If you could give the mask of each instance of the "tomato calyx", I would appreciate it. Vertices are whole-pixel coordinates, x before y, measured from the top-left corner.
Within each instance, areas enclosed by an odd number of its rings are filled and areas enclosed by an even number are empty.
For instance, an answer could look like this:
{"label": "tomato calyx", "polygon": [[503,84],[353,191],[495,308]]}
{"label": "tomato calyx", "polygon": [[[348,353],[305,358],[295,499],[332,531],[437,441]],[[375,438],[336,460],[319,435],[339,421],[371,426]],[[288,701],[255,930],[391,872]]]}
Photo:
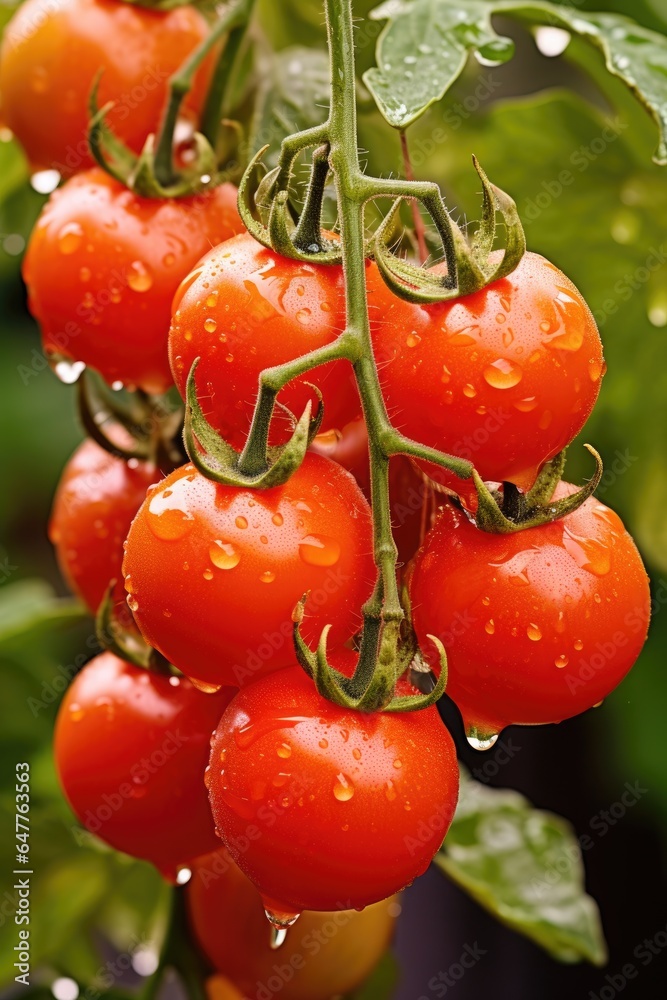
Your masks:
{"label": "tomato calyx", "polygon": [[126,615],[120,614],[114,600],[114,589],[118,581],[112,580],[96,614],[96,635],[101,646],[121,659],[137,667],[151,670],[167,675],[173,675],[172,666],[165,657],[146,642],[138,631],[127,607],[123,606]]}
{"label": "tomato calyx", "polygon": [[603,467],[600,455],[590,444],[583,445],[595,459],[596,467],[593,476],[582,488],[573,494],[554,501],[552,499],[557,486],[561,479],[565,464],[566,448],[545,465],[532,488],[524,495],[511,483],[504,483],[501,490],[490,488],[475,471],[473,477],[478,499],[478,507],[474,519],[477,527],[486,532],[504,534],[517,532],[549,523],[575,511],[594,493],[602,477]]}
{"label": "tomato calyx", "polygon": [[284,484],[302,463],[308,448],[319,431],[323,416],[322,396],[317,387],[307,383],[320,400],[315,415],[311,416],[311,400],[307,402],[304,412],[298,421],[288,412],[295,424],[291,439],[283,446],[267,446],[268,431],[275,404],[275,393],[261,394],[244,451],[239,452],[224,440],[206,419],[197,396],[195,373],[200,359],[196,358],[187,379],[184,442],[190,460],[201,474],[222,485],[245,487],[253,489],[267,489]]}
{"label": "tomato calyx", "polygon": [[[399,197],[375,233],[373,244],[373,255],[384,281],[396,295],[411,302],[432,304],[457,298],[476,292],[511,273],[518,265],[526,249],[525,235],[514,200],[490,181],[474,154],[473,163],[482,184],[483,194],[482,217],[478,228],[469,243],[463,232],[447,211],[443,211],[436,200],[427,205],[444,247],[447,270],[445,274],[433,274],[398,257],[388,248],[393,239],[394,221],[403,198]],[[496,217],[499,212],[502,217],[506,232],[506,248],[500,261],[490,259],[496,235]]]}
{"label": "tomato calyx", "polygon": [[440,673],[431,691],[420,694],[397,694],[397,682],[415,664],[422,671],[422,661],[416,638],[408,616],[404,620],[390,619],[367,608],[364,612],[364,623],[359,644],[359,655],[354,673],[350,678],[332,667],[327,658],[327,642],[330,625],[323,629],[316,650],[310,649],[303,639],[300,630],[308,597],[306,593],[293,609],[293,640],[298,663],[313,681],[320,695],[338,706],[365,713],[417,711],[433,705],[445,692],[447,680],[447,658],[443,643],[434,635],[427,636],[435,645],[440,661]]}
{"label": "tomato calyx", "polygon": [[87,435],[109,453],[126,461],[136,460],[150,462],[167,473],[187,461],[182,444],[183,411],[180,405],[173,409],[167,396],[152,396],[139,390],[120,395],[108,387],[102,378],[87,368],[79,378],[77,384],[79,417]]}

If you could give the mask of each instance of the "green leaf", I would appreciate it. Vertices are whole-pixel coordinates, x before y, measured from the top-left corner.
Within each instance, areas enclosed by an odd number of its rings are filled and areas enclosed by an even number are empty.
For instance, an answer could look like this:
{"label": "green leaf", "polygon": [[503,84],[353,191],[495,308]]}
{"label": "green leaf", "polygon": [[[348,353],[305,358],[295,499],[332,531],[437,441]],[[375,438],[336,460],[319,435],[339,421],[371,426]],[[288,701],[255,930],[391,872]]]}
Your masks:
{"label": "green leaf", "polygon": [[491,788],[472,780],[463,772],[459,803],[453,823],[435,862],[448,876],[502,922],[530,938],[561,962],[575,962],[585,959],[600,966],[606,961],[606,950],[597,904],[586,894],[580,846],[570,825],[559,817],[535,808],[516,791]]}
{"label": "green leaf", "polygon": [[456,0],[389,0],[371,12],[371,17],[390,20],[377,41],[377,67],[367,71],[364,78],[386,120],[396,128],[405,128],[444,94],[463,71],[469,54],[474,52],[485,66],[506,61],[514,53],[511,41],[495,32],[490,19],[495,14],[517,17],[532,24],[555,26],[579,36],[603,54],[607,71],[621,79],[654,119],[659,128],[660,140],[655,159],[660,164],[667,164],[667,40],[662,34],[648,29],[623,16],[609,13],[583,13],[578,10],[545,2],[527,3],[516,0],[470,0],[466,5]]}
{"label": "green leaf", "polygon": [[272,55],[270,63],[264,70],[264,84],[259,94],[249,136],[249,147],[253,152],[266,144],[270,145],[263,160],[270,169],[276,165],[281,141],[287,135],[322,123],[326,118],[329,99],[329,65],[327,53],[323,50],[292,47]]}
{"label": "green leaf", "polygon": [[88,613],[79,602],[66,598],[58,598],[49,584],[41,579],[18,581],[0,588],[0,644],[20,638],[26,633],[45,627],[51,628],[85,618]]}
{"label": "green leaf", "polygon": [[365,983],[351,994],[347,994],[347,1000],[389,1000],[394,994],[398,976],[398,967],[395,959],[391,952],[386,952]]}

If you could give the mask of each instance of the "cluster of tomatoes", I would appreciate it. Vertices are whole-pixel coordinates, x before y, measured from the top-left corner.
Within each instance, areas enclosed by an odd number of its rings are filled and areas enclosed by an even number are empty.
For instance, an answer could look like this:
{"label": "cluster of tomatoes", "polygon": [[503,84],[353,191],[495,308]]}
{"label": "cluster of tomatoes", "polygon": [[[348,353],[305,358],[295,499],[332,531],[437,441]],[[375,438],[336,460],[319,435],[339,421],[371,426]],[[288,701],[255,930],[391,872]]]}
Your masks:
{"label": "cluster of tomatoes", "polygon": [[[169,469],[150,459],[118,457],[88,439],[70,460],[58,489],[49,531],[65,578],[95,613],[114,580],[113,603],[130,606],[132,625],[168,665],[147,670],[106,651],[83,668],[65,696],[56,725],[56,761],[64,792],[82,824],[116,848],[146,859],[175,881],[184,865],[195,871],[190,897],[193,926],[210,960],[250,990],[238,949],[215,938],[215,925],[225,899],[249,899],[254,884],[275,927],[290,925],[302,910],[346,912],[388,899],[426,869],[451,823],[459,788],[455,747],[434,706],[410,713],[359,713],[324,700],[296,661],[292,638],[294,607],[307,594],[302,634],[312,647],[326,626],[332,666],[349,678],[356,667],[355,637],[376,578],[368,477],[368,442],[352,368],[339,359],[292,381],[279,395],[270,443],[284,443],[308,401],[323,400],[324,424],[300,467],[284,485],[261,490],[219,484],[188,463]],[[36,22],[38,0],[28,0],[9,27],[0,65],[3,114],[35,165],[73,174],[50,198],[32,234],[23,266],[31,310],[41,326],[45,352],[65,377],[91,366],[114,388],[135,388],[152,399],[175,386],[183,398],[194,361],[198,399],[213,429],[239,451],[247,437],[262,371],[334,341],[346,324],[343,269],[282,258],[244,232],[229,182],[180,200],[144,199],[89,162],[85,147],[85,90],[103,64],[101,99],[116,98],[114,127],[135,150],[154,125],[167,78],[206,31],[202,17],[188,6],[164,13],[110,0],[68,0]],[[432,634],[444,642],[449,664],[448,693],[460,708],[471,742],[488,746],[505,725],[558,722],[598,703],[620,682],[639,654],[649,622],[649,591],[640,556],[616,514],[591,497],[567,516],[526,530],[496,534],[479,529],[470,485],[439,468],[397,457],[390,469],[395,536],[417,637],[425,649]],[[600,339],[589,309],[572,282],[543,257],[527,252],[512,274],[471,295],[428,307],[399,299],[386,287],[373,260],[366,261],[366,284],[374,351],[389,415],[403,435],[473,462],[482,479],[522,498],[533,488],[540,469],[567,446],[592,412],[604,370]],[[380,953],[392,918],[384,903],[373,932]],[[65,116],[72,130],[44,128],[46,114]],[[562,482],[548,504],[575,490]],[[139,103],[124,118],[122,94]],[[149,66],[159,64],[161,79],[148,83]],[[364,959],[353,976],[369,971]]]}

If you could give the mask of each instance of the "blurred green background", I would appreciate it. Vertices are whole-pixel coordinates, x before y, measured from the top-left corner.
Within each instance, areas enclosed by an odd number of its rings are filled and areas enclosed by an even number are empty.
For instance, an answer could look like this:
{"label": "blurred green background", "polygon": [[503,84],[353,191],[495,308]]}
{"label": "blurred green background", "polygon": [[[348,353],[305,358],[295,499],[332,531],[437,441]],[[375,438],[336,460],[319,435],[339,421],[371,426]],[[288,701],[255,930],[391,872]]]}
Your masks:
{"label": "blurred green background", "polygon": [[[601,451],[607,471],[598,495],[618,512],[636,538],[651,576],[656,608],[647,645],[633,672],[602,708],[577,721],[515,737],[535,755],[532,769],[525,762],[503,768],[494,784],[522,783],[539,805],[561,811],[582,828],[601,805],[615,802],[626,781],[639,781],[648,791],[624,822],[625,833],[610,832],[604,851],[606,869],[595,874],[595,894],[609,900],[619,920],[619,886],[637,865],[658,893],[667,844],[667,778],[663,733],[667,688],[667,171],[651,164],[657,136],[652,122],[627,91],[604,73],[599,57],[573,41],[564,58],[547,59],[537,51],[529,35],[514,24],[499,22],[500,29],[516,38],[518,54],[510,64],[493,69],[472,64],[454,89],[409,131],[412,153],[433,149],[428,159],[415,155],[416,175],[438,180],[454,213],[474,220],[479,207],[478,183],[469,161],[474,150],[492,180],[516,198],[531,249],[545,254],[567,273],[583,292],[599,322],[609,368],[597,407],[582,436]],[[0,635],[1,707],[0,839],[3,845],[0,893],[0,928],[13,919],[12,854],[14,764],[29,759],[33,768],[32,851],[37,874],[33,898],[33,965],[92,981],[112,946],[123,951],[139,936],[154,933],[163,890],[151,868],[103,850],[78,830],[57,789],[50,752],[51,728],[65,679],[91,654],[93,628],[66,600],[45,533],[50,503],[62,467],[80,438],[72,389],[60,384],[44,364],[37,329],[26,311],[20,273],[21,253],[44,198],[30,188],[26,165],[15,143],[0,142],[0,470]],[[274,47],[323,44],[321,5],[309,0],[261,0],[259,21]],[[367,103],[362,103],[361,140],[373,171],[401,170],[397,138]],[[575,6],[624,12],[655,29],[667,32],[667,4],[662,0],[611,0]],[[0,935],[0,984],[12,980],[14,934]],[[584,451],[574,443],[567,477],[579,482],[592,471]],[[611,927],[612,963],[623,964],[622,934]],[[368,40],[359,51],[360,69],[371,65],[374,45]],[[664,926],[655,922],[626,940],[628,954],[646,931]],[[446,140],[433,144],[432,135],[444,120]],[[356,2],[354,12],[363,15],[375,4]],[[563,169],[573,174],[572,184],[558,184]],[[640,861],[632,854],[644,844],[648,855]]]}

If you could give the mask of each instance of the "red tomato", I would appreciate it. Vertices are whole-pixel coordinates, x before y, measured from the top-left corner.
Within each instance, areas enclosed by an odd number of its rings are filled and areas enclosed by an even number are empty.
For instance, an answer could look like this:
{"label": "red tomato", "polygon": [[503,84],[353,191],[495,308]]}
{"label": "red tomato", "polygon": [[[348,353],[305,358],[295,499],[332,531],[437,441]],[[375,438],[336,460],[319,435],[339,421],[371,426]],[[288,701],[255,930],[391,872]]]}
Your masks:
{"label": "red tomato", "polygon": [[150,464],[133,460],[126,462],[109,454],[90,439],[81,444],[64,469],[55,497],[49,527],[49,537],[55,549],[61,571],[70,588],[85,601],[91,611],[96,612],[112,579],[118,580],[116,599],[124,603],[124,591],[122,573],[123,545],[133,518],[145,498],[148,487],[162,478],[160,471]]}
{"label": "red tomato", "polygon": [[[259,893],[234,862],[225,849],[197,861],[186,890],[190,921],[195,937],[211,965],[239,987],[250,1000],[264,1000],[275,982],[281,982],[280,1000],[329,1000],[333,996],[349,993],[365,980],[388,946],[400,905],[395,898],[368,907],[362,912],[341,908],[333,912],[305,912],[289,933],[278,953],[270,948],[270,930]],[[276,966],[290,971],[290,977],[276,978]]]}
{"label": "red tomato", "polygon": [[351,474],[326,458],[310,453],[285,486],[259,491],[221,486],[197,473],[191,464],[176,470],[150,494],[134,521],[128,537],[124,568],[128,601],[143,636],[183,672],[211,684],[240,684],[262,672],[294,663],[291,613],[302,595],[310,591],[303,628],[304,638],[314,645],[325,625],[332,624],[331,647],[344,643],[361,624],[360,608],[371,591],[375,576],[370,511]]}
{"label": "red tomato", "polygon": [[[398,563],[407,563],[414,555],[431,523],[435,502],[434,493],[428,482],[408,456],[398,455],[390,460],[389,483],[393,537],[398,549]],[[371,500],[368,437],[364,420],[360,419],[349,424],[340,431],[331,431],[318,435],[311,444],[312,449],[333,459],[352,472],[367,499]]]}
{"label": "red tomato", "polygon": [[[162,12],[115,0],[63,0],[45,5],[44,0],[25,0],[5,29],[0,56],[0,111],[4,124],[14,132],[34,169],[56,169],[66,177],[93,164],[87,143],[88,99],[99,70],[103,70],[99,83],[98,106],[115,101],[107,120],[116,134],[136,152],[140,152],[149,133],[156,131],[168,94],[168,79],[208,34],[207,20],[192,6]],[[196,75],[194,87],[186,99],[186,111],[193,117],[203,103],[213,64],[210,57]]]}
{"label": "red tomato", "polygon": [[216,837],[202,779],[209,752],[209,736],[230,699],[229,689],[210,696],[197,691],[187,679],[155,673],[134,666],[107,652],[96,657],[75,677],[61,704],[55,730],[55,760],[62,789],[78,819],[87,829],[118,850],[152,862],[167,878],[174,878],[178,866],[216,848]]}
{"label": "red tomato", "polygon": [[342,708],[322,698],[300,667],[270,673],[241,689],[224,713],[214,737],[206,779],[217,829],[232,857],[260,891],[266,908],[283,920],[305,909],[324,910],[365,906],[393,894],[424,872],[441,844],[453,816],[458,792],[458,771],[454,745],[435,707],[404,714],[382,713],[364,714]]}
{"label": "red tomato", "polygon": [[166,391],[172,383],[167,354],[167,339],[171,302],[182,278],[212,243],[225,238],[242,227],[236,206],[236,187],[225,183],[203,196],[171,200],[141,199],[96,167],[73,178],[51,196],[38,221],[30,239],[24,265],[24,276],[28,289],[30,310],[41,325],[45,354],[82,362],[97,369],[109,383],[119,381],[157,394]]}
{"label": "red tomato", "polygon": [[[263,247],[246,232],[213,249],[182,284],[174,299],[169,346],[174,381],[182,395],[194,360],[201,357],[196,378],[199,397],[209,422],[232,444],[239,448],[245,443],[257,393],[258,377],[262,369],[287,362],[335,340],[346,324],[342,267],[298,263]],[[277,399],[299,418],[310,398],[315,406],[318,397],[303,382],[312,382],[322,391],[324,402],[324,430],[345,425],[360,413],[360,405],[351,365],[344,360],[318,367],[285,387]],[[278,407],[274,423],[278,442],[286,440],[292,423]]]}
{"label": "red tomato", "polygon": [[[541,466],[565,447],[582,428],[597,398],[604,367],[601,342],[593,317],[581,294],[563,273],[539,255],[527,252],[516,269],[508,276],[471,295],[434,306],[419,306],[396,297],[373,270],[367,272],[374,346],[387,406],[396,426],[409,438],[472,461],[483,480],[511,481],[524,490],[532,485]],[[430,476],[468,497],[472,493],[470,484],[431,465],[426,468]]]}
{"label": "red tomato", "polygon": [[[451,505],[443,507],[417,558],[410,583],[415,629],[426,650],[428,633],[438,636],[446,647],[449,664],[447,692],[460,708],[468,732],[483,742],[511,723],[530,724],[558,722],[596,705],[620,683],[639,655],[646,636],[650,612],[648,580],[635,545],[616,514],[592,497],[575,512],[550,524],[507,535],[484,533]],[[571,494],[576,488],[562,482],[555,493],[556,498]]]}

